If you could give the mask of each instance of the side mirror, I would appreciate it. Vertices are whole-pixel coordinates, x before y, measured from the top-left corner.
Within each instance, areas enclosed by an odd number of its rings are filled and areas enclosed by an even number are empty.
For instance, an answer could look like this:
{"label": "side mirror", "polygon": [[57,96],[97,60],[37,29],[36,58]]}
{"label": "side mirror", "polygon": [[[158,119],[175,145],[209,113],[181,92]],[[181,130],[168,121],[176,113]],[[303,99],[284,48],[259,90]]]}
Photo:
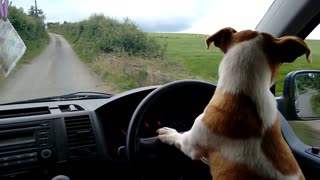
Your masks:
{"label": "side mirror", "polygon": [[320,120],[320,71],[316,70],[305,70],[301,71],[295,71],[288,74],[285,79],[283,93],[282,97],[278,98],[279,105],[279,109],[283,114],[287,120]]}

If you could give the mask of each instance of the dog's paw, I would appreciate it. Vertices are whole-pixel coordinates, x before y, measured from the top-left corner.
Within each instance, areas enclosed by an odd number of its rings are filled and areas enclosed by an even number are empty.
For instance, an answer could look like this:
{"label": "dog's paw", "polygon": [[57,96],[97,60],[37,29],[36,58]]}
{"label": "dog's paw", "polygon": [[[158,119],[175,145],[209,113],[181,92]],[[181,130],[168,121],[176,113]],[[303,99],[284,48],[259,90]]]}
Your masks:
{"label": "dog's paw", "polygon": [[175,129],[166,127],[165,127],[158,129],[157,132],[159,135],[158,134],[158,138],[161,142],[171,145],[175,145],[175,146],[179,147],[179,145],[178,140],[180,136],[178,135],[180,135]]}
{"label": "dog's paw", "polygon": [[159,135],[168,135],[173,134],[178,132],[175,130],[175,129],[167,127],[165,127],[158,129],[157,132]]}

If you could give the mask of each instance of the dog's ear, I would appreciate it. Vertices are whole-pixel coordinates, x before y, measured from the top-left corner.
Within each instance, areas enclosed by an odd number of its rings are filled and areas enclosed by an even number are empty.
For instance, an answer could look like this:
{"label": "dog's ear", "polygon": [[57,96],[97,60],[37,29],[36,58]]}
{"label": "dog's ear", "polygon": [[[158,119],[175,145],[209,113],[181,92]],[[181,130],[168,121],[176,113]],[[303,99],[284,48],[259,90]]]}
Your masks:
{"label": "dog's ear", "polygon": [[313,62],[310,56],[311,51],[310,50],[306,43],[301,39],[297,37],[291,36],[285,36],[276,41],[276,45],[278,46],[279,57],[282,62],[290,63],[297,59],[299,57],[304,54],[306,54],[306,58],[308,62],[309,63]]}
{"label": "dog's ear", "polygon": [[272,36],[268,34],[264,33],[261,34],[263,35],[272,41],[271,45],[274,46],[269,49],[271,51],[269,51],[276,59],[278,61],[281,63],[290,63],[296,60],[296,59],[304,54],[306,55],[306,58],[309,64],[310,63],[312,62],[311,56],[311,51],[306,43],[301,38],[294,36],[284,36],[280,38],[275,38]]}
{"label": "dog's ear", "polygon": [[226,53],[231,43],[232,35],[232,34],[237,32],[236,30],[230,27],[227,27],[220,30],[206,39],[207,50],[208,49],[209,49],[211,43],[214,42],[214,45],[219,48],[225,53]]}

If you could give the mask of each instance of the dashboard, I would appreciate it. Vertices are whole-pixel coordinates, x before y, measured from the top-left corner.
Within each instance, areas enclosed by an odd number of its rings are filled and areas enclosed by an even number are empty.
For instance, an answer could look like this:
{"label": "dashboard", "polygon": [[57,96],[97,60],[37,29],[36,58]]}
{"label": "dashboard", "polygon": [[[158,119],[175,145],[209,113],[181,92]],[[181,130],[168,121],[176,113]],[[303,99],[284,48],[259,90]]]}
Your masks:
{"label": "dashboard", "polygon": [[[126,172],[128,164],[126,157],[125,149],[128,127],[132,116],[135,110],[142,100],[150,93],[160,86],[149,86],[125,92],[106,99],[98,99],[63,101],[48,102],[5,105],[0,106],[0,179],[51,179],[57,175],[66,175],[75,179],[94,174],[98,177],[109,177],[120,176]],[[191,87],[181,91],[177,90],[166,94],[149,109],[145,114],[143,122],[140,127],[139,136],[144,138],[156,136],[156,130],[161,127],[166,126],[176,128],[180,131],[188,130],[192,125],[194,120],[203,110],[205,106],[209,101],[214,92],[210,89],[199,97],[196,87]]]}

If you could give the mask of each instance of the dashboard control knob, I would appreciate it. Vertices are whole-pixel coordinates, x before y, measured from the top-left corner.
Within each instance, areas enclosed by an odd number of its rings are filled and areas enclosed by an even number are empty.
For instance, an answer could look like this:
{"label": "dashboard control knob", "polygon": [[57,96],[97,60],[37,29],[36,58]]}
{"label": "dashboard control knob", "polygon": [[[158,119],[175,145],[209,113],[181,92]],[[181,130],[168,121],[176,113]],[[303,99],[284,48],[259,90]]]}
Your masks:
{"label": "dashboard control knob", "polygon": [[41,151],[41,157],[45,159],[49,158],[51,156],[52,152],[52,151],[48,149],[45,149]]}

